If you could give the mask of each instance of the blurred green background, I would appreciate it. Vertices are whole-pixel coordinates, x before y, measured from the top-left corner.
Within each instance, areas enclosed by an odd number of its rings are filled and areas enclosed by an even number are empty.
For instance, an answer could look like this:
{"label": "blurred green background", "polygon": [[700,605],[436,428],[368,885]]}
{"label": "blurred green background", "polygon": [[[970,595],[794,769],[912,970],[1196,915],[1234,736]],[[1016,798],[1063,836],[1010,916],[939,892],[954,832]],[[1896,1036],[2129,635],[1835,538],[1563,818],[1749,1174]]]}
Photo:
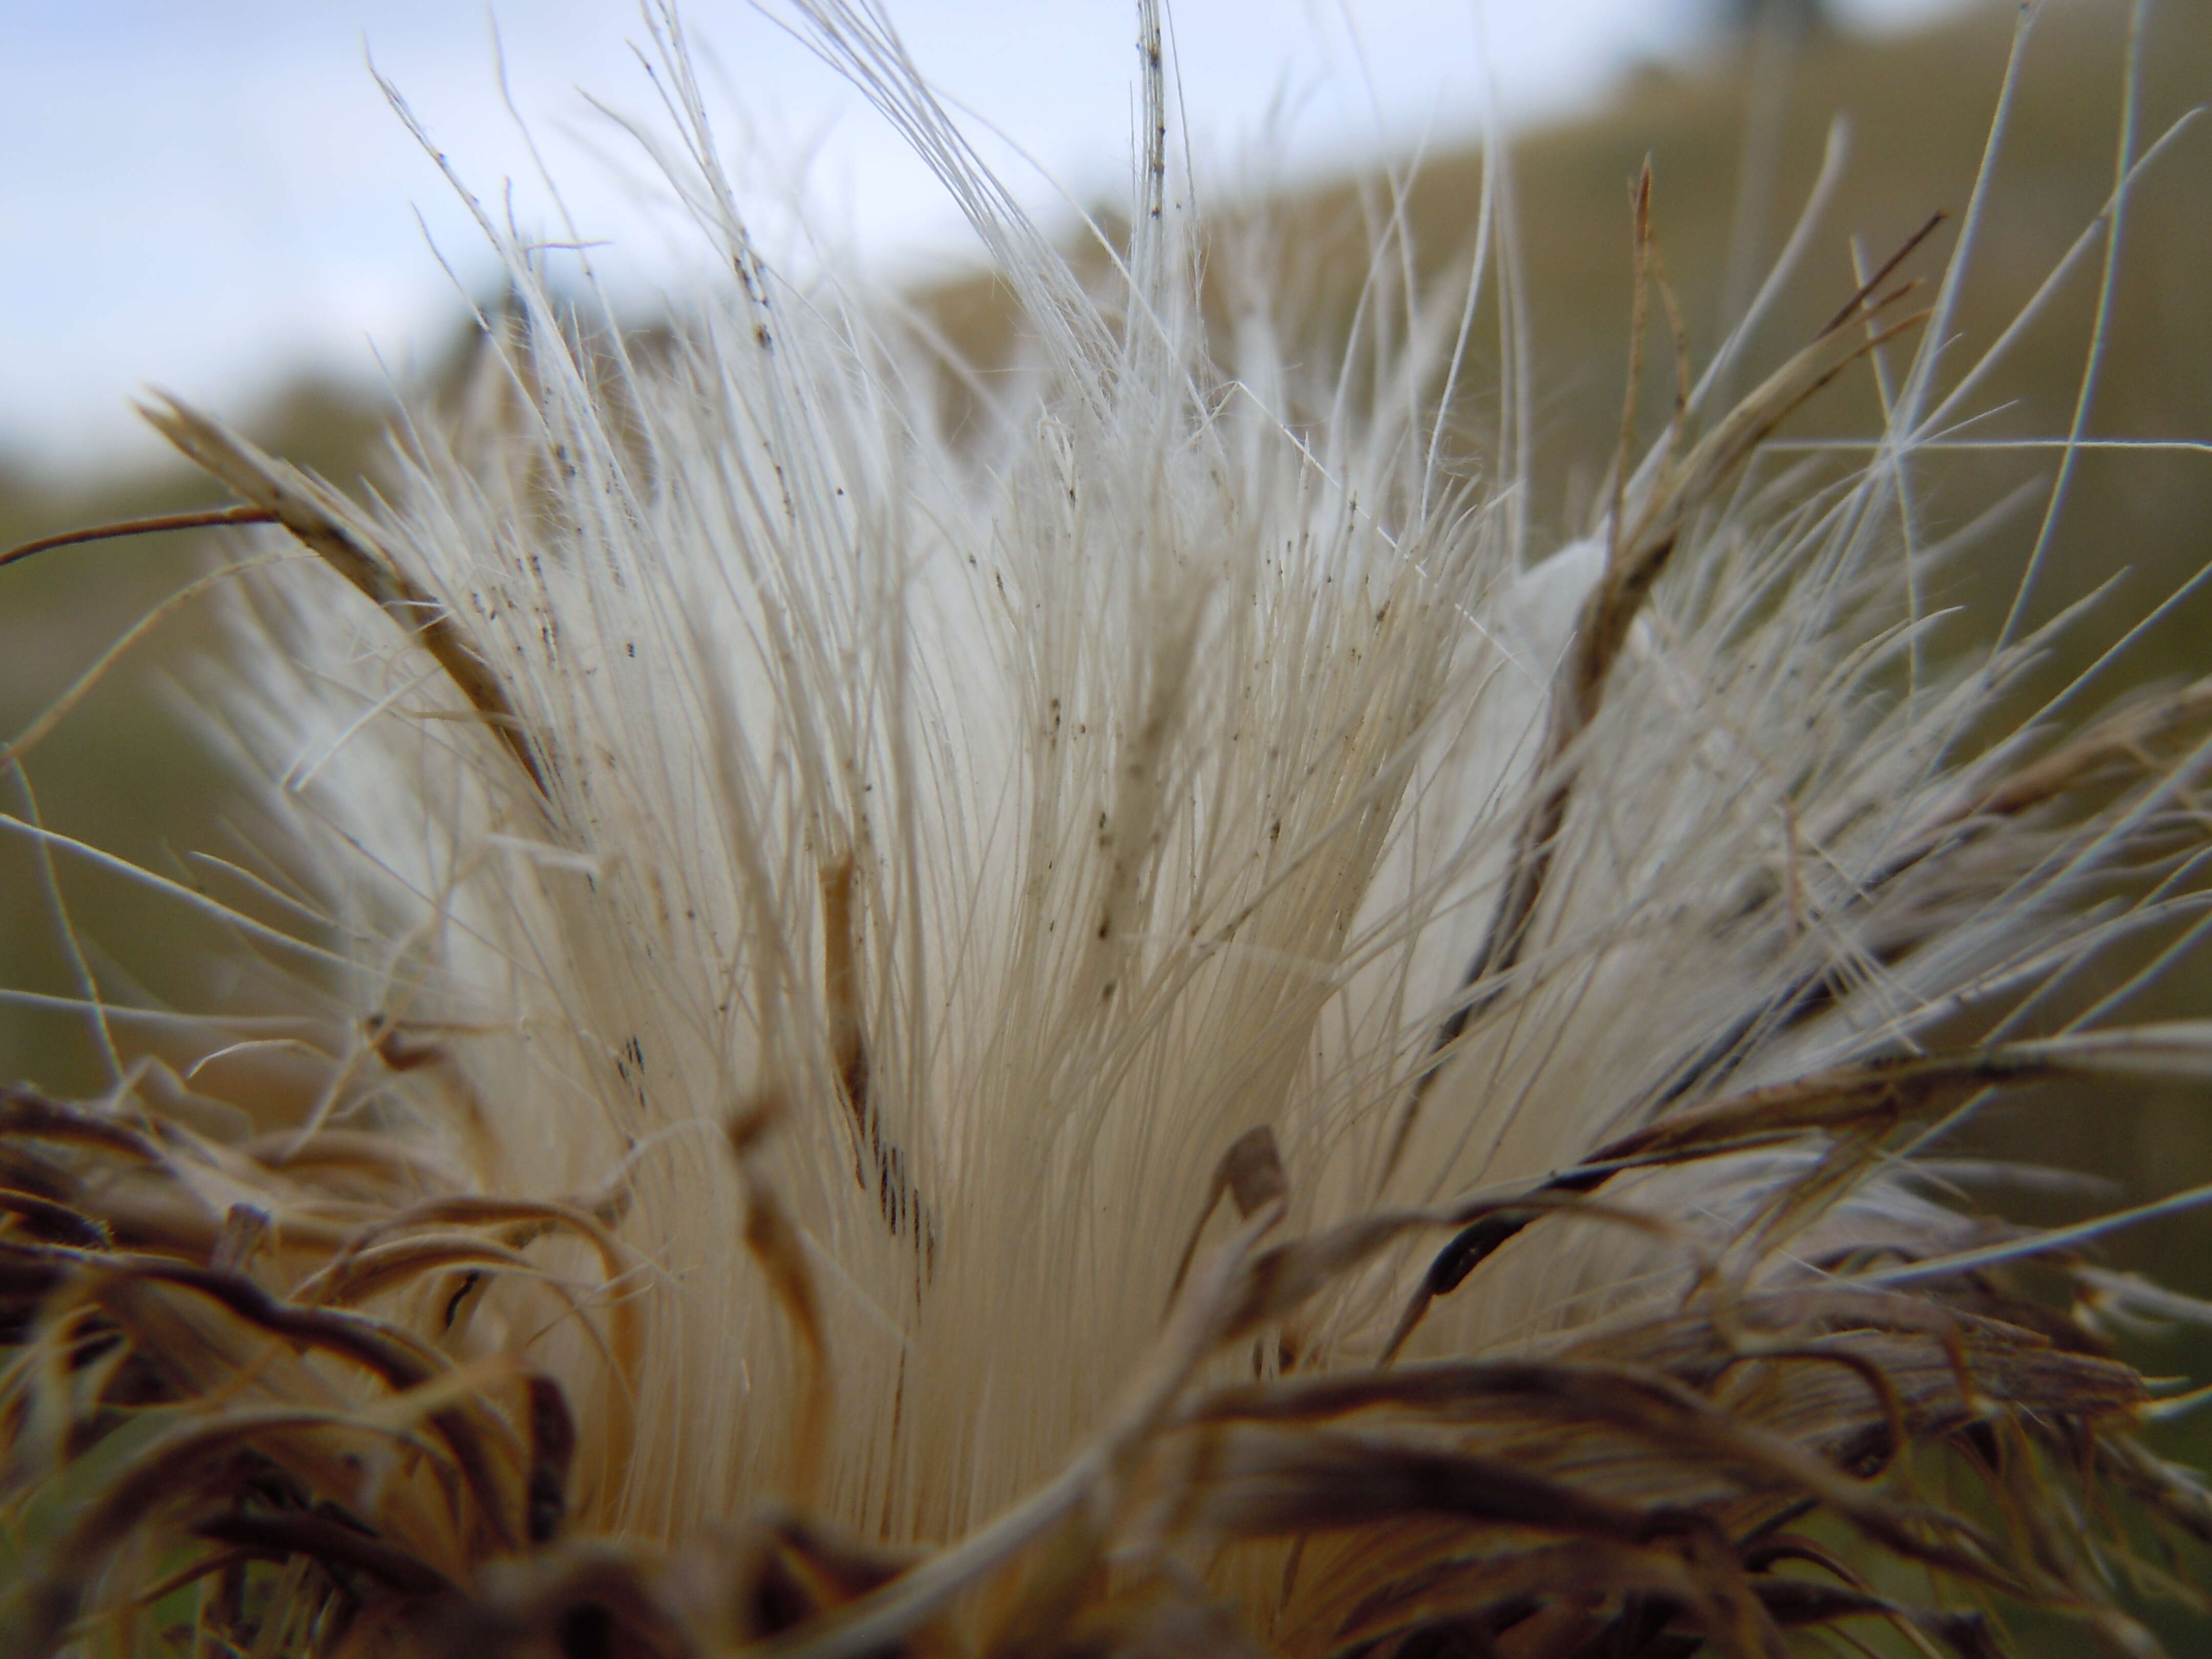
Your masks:
{"label": "blurred green background", "polygon": [[[1849,121],[1849,171],[1798,276],[1761,331],[1741,386],[1811,333],[1850,293],[1852,242],[1876,264],[1938,209],[1954,213],[1936,246],[1948,252],[1969,198],[2003,76],[2016,9],[1996,3],[1929,32],[1874,42],[1826,30],[1746,36],[1697,72],[1655,67],[1630,79],[1601,116],[1520,136],[1512,169],[1534,351],[1535,457],[1528,510],[1539,548],[1585,530],[1614,439],[1626,366],[1630,278],[1627,183],[1650,155],[1658,232],[1697,362],[1705,362],[1781,242],[1811,185],[1833,117]],[[243,831],[221,760],[198,736],[186,684],[214,640],[204,613],[187,606],[166,620],[30,757],[27,772],[48,826],[186,882],[188,849],[234,850]],[[2129,8],[2115,0],[2052,5],[2032,40],[1957,319],[1954,362],[1968,362],[1995,339],[2102,208],[2113,184]],[[2087,424],[2095,438],[2212,441],[2212,122],[2182,131],[2130,197],[2108,343]],[[2212,563],[2212,453],[2085,454],[2027,621],[2040,622],[2125,569],[2119,588],[2057,649],[2035,689],[2047,695],[2149,608]],[[170,535],[67,549],[0,572],[0,735],[20,732],[117,636],[214,558],[208,538]],[[2200,1094],[2147,1089],[2112,1098],[2036,1097],[1979,1125],[1962,1151],[1995,1151],[2108,1176],[2131,1200],[2212,1181],[2212,1103]],[[64,860],[61,894],[110,994],[204,1006],[221,948],[98,870]],[[1983,438],[2063,435],[2082,380],[2101,262],[2094,250],[1972,402]],[[0,546],[70,526],[222,500],[181,468],[130,476],[36,476],[0,454]],[[225,411],[272,448],[349,487],[380,476],[386,410],[338,386],[303,380],[266,409]],[[1314,182],[1266,202],[1324,317],[1344,315],[1360,276],[1376,180]],[[73,986],[37,860],[14,838],[0,841],[0,985],[66,996]],[[2144,51],[2140,141],[2147,147],[2212,93],[2212,4],[2156,6]],[[1481,180],[1479,155],[1427,155],[1406,196],[1420,273],[1438,277],[1467,256]],[[1946,642],[1962,652],[1988,641],[2015,586],[2041,514],[2039,497],[1929,599],[1965,611]],[[100,1075],[78,1020],[0,1006],[0,1078],[33,1079],[65,1095],[97,1087]],[[2019,486],[2055,477],[2052,452],[1952,454],[1923,473],[1930,540]],[[2142,1228],[2108,1243],[2108,1258],[2212,1297],[2212,1221],[2191,1216]],[[2212,671],[2212,597],[2193,596],[2146,635],[2104,690]],[[985,363],[1006,350],[1009,326],[996,286],[981,276],[921,295],[951,337]],[[1872,375],[1858,372],[1794,421],[1790,436],[1865,434],[1880,417]],[[2201,956],[2183,961],[2135,1011],[2148,1016],[2212,1012],[2212,981]],[[2212,1339],[2179,1331],[2137,1340],[2132,1354],[2152,1371],[2212,1377]],[[1462,437],[1472,454],[1492,437],[1496,353],[1483,348],[1468,370]],[[1642,432],[1660,429],[1669,391],[1662,337],[1644,389]],[[2177,1653],[2212,1652],[2212,1621],[2157,1615]],[[2200,1464],[2212,1458],[2211,1412],[2166,1434]],[[2032,1220],[2073,1219],[2085,1200],[2028,1197],[2011,1207]],[[0,778],[11,813],[26,806],[13,781]]]}

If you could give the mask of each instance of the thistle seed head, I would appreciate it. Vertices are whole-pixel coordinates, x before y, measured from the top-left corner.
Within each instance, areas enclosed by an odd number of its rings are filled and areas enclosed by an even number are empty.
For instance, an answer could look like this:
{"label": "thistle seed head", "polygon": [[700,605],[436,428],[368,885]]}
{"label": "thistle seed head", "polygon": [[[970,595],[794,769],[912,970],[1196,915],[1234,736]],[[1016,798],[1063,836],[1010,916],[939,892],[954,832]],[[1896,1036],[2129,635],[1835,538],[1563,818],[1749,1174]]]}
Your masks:
{"label": "thistle seed head", "polygon": [[[1586,538],[1532,549],[1510,477],[1455,471],[1438,436],[1491,266],[1442,296],[1373,287],[1346,370],[1320,370],[1268,291],[1232,296],[1234,350],[1209,317],[1196,228],[1173,209],[1158,17],[1139,5],[1147,134],[1132,228],[1103,283],[1081,279],[975,161],[872,9],[802,0],[797,22],[916,140],[973,219],[1032,337],[1018,371],[971,388],[955,431],[927,339],[833,281],[797,289],[762,259],[723,179],[673,11],[647,9],[672,125],[656,149],[728,275],[653,347],[576,324],[528,246],[487,220],[513,286],[458,413],[418,415],[392,494],[354,501],[173,399],[148,416],[265,524],[226,592],[231,643],[207,678],[210,716],[260,769],[261,863],[147,893],[223,920],[246,988],[115,1036],[106,1098],[1,1097],[7,1618],[26,1650],[374,1653],[1409,1652],[1771,1655],[1795,1628],[1885,1620],[1921,1651],[1990,1652],[1985,1600],[2057,1607],[2139,1651],[2112,1587],[2130,1522],[2212,1539],[2212,1503],[2132,1437],[2148,1394],[2082,1311],[2166,1304],[1966,1203],[1914,1153],[1988,1094],[2071,1079],[2212,1078],[2212,1024],[2038,1024],[2038,998],[2118,939],[2186,919],[2211,691],[2191,684],[2075,723],[1988,736],[2036,637],[1936,669],[1899,508],[1938,367],[1906,261],[1727,409],[1690,386]],[[1777,423],[1877,347],[1911,360],[1885,444],[1850,472],[1755,470]],[[1660,286],[1644,181],[1634,257]]]}

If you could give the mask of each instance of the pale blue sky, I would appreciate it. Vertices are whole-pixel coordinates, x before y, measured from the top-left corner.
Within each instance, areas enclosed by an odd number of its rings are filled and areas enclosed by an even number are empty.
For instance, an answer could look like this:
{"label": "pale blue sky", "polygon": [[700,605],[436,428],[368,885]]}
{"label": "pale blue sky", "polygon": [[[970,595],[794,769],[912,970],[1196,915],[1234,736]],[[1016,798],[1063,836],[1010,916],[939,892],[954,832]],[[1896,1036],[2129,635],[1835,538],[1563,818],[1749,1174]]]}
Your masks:
{"label": "pale blue sky", "polygon": [[[577,91],[647,114],[653,94],[627,44],[643,32],[623,0],[15,0],[0,3],[0,448],[60,466],[96,454],[123,463],[154,453],[126,406],[139,386],[156,383],[234,412],[302,363],[365,378],[445,337],[459,305],[423,230],[467,281],[483,286],[489,264],[458,202],[382,100],[363,54],[398,85],[475,191],[495,201],[510,177],[522,222],[547,223],[550,206],[500,96],[490,19],[496,15],[514,97],[588,237],[613,240],[600,265],[638,296],[680,283],[702,255],[665,211],[639,206],[640,157]],[[1715,0],[1179,0],[1171,18],[1200,165],[1226,172],[1255,147],[1293,172],[1476,126],[1486,77],[1507,119],[1529,119],[1589,101],[1637,58],[1690,54]],[[855,95],[743,0],[696,0],[685,9],[728,148],[772,240],[781,205],[793,199],[888,270],[959,258],[965,234],[933,185]],[[1079,199],[1111,198],[1126,176],[1133,54],[1127,0],[890,0],[911,53],[943,88],[994,123]],[[1849,0],[1845,15],[1872,27],[1908,23],[1955,7],[1955,0]],[[1036,207],[1050,210],[1052,184],[979,131],[982,146]]]}

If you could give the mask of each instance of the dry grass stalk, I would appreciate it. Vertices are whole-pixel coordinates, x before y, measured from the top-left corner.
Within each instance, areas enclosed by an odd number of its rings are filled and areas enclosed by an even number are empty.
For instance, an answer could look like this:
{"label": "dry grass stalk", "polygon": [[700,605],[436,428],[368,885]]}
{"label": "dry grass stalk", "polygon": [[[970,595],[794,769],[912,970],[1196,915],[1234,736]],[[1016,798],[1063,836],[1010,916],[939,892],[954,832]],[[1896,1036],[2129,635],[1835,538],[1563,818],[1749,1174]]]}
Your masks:
{"label": "dry grass stalk", "polygon": [[[670,174],[739,278],[653,364],[566,330],[531,251],[500,233],[524,323],[489,340],[473,414],[416,432],[405,489],[362,508],[173,402],[149,418],[317,559],[268,563],[234,612],[241,646],[217,716],[268,765],[280,842],[228,900],[144,877],[149,894],[227,917],[289,1013],[139,1011],[190,1071],[110,1048],[116,1086],[96,1101],[0,1091],[0,1622],[24,1653],[674,1656],[1260,1654],[1352,1659],[1781,1655],[1808,1633],[1886,1627],[1906,1652],[1999,1653],[2004,1606],[2057,1609],[2122,1653],[2150,1650],[2117,1590],[2153,1537],[2212,1543],[2212,1500],[2136,1438],[2150,1391],[2099,1337],[2094,1312],[2156,1297],[1941,1193],[1899,1138],[1970,1098],[2069,1077],[2212,1081],[2212,1025],[2019,1031],[2039,996],[2116,939],[2194,915],[2206,684],[1960,756],[2033,641],[1946,685],[1899,684],[1901,556],[1880,532],[1920,430],[1899,423],[1876,465],[1774,512],[1735,481],[1790,411],[1899,331],[1890,264],[1749,397],[1708,419],[1678,356],[1675,418],[1592,538],[1529,564],[1510,515],[1438,472],[1434,388],[1455,384],[1475,298],[1371,291],[1364,347],[1410,390],[1364,411],[1255,327],[1231,375],[1209,353],[1169,173],[1158,17],[1143,20],[1146,194],[1109,295],[1088,294],[977,166],[873,14],[817,0],[798,19],[939,166],[1036,326],[1037,357],[981,437],[937,431],[932,368],[865,303],[781,288],[754,252],[719,171],[673,12],[648,10],[680,142]],[[1658,274],[1648,174],[1635,197],[1638,270]]]}

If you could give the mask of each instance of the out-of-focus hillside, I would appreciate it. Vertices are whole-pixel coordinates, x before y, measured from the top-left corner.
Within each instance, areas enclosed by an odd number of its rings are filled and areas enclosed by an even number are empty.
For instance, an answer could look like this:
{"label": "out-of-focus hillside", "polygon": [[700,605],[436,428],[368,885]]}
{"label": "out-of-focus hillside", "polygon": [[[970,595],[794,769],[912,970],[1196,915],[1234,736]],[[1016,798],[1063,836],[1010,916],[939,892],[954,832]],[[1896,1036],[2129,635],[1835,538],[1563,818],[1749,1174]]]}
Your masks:
{"label": "out-of-focus hillside", "polygon": [[[235,797],[187,691],[197,665],[216,643],[207,606],[185,599],[173,605],[29,755],[22,771],[36,797],[27,800],[21,778],[0,775],[0,809],[22,817],[33,805],[46,825],[181,882],[195,878],[187,853],[240,851]],[[171,534],[112,540],[52,551],[0,571],[0,732],[13,738],[131,629],[216,563],[222,549],[207,535]],[[92,969],[117,1000],[194,1000],[217,937],[191,938],[168,905],[153,923],[129,884],[78,859],[56,860],[61,894]],[[0,547],[76,526],[226,503],[224,495],[183,465],[140,476],[112,477],[92,464],[74,478],[37,476],[0,458]],[[304,380],[245,422],[271,447],[349,483],[374,468],[392,410],[349,390]],[[33,848],[16,837],[0,839],[0,987],[52,994],[73,995],[75,974],[55,927],[54,892]],[[36,1079],[59,1089],[90,1090],[101,1079],[80,1019],[0,1006],[0,1077]]]}

